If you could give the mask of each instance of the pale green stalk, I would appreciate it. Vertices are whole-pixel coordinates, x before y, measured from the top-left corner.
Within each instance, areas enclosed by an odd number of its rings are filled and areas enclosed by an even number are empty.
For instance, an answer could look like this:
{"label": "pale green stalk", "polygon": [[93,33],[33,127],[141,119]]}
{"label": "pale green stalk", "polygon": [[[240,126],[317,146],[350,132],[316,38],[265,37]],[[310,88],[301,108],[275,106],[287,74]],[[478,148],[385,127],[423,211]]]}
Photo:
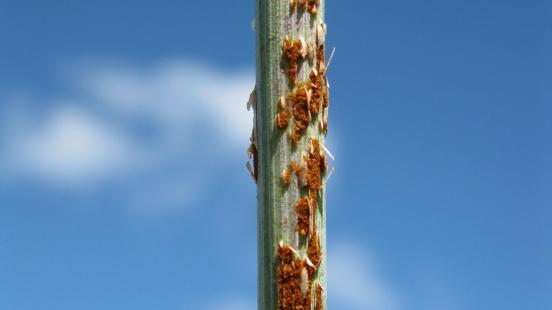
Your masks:
{"label": "pale green stalk", "polygon": [[[282,240],[305,255],[305,249],[300,247],[299,240],[295,227],[296,219],[294,208],[295,202],[301,197],[296,179],[286,188],[281,181],[282,170],[293,160],[299,163],[302,159],[301,153],[308,148],[308,138],[303,138],[297,147],[292,147],[292,142],[288,139],[286,130],[276,129],[274,123],[275,116],[278,112],[277,101],[280,96],[288,95],[291,91],[282,58],[282,45],[284,38],[288,36],[293,39],[304,38],[306,42],[315,42],[317,25],[324,19],[324,0],[322,0],[317,14],[312,16],[307,12],[300,14],[296,12],[292,15],[289,0],[256,0],[256,29],[257,71],[256,84],[257,94],[256,115],[257,143],[259,154],[259,168],[257,202],[258,224],[258,301],[259,309],[277,309],[277,265],[276,250],[278,242]],[[322,249],[323,258],[317,276],[322,286],[326,288],[326,228],[325,187],[321,189],[322,201],[319,205],[316,223]],[[319,133],[316,118],[305,134],[306,137],[316,137],[324,144],[324,136]],[[300,66],[298,81],[305,81],[313,65],[306,61]],[[298,18],[303,19],[299,24]]]}

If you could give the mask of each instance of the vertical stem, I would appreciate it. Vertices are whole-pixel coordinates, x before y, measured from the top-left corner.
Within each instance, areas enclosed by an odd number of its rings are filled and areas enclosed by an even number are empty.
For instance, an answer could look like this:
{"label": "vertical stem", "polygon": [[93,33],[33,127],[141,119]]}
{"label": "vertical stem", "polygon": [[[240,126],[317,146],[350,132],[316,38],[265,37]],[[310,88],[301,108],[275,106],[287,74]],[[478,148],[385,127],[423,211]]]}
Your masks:
{"label": "vertical stem", "polygon": [[[320,1],[317,13],[312,14],[299,8],[291,8],[289,0],[256,0],[256,49],[257,53],[256,64],[257,68],[256,85],[257,94],[256,115],[256,140],[258,151],[258,182],[257,205],[258,237],[258,301],[259,309],[278,309],[278,265],[277,250],[280,240],[295,249],[302,255],[307,256],[307,248],[304,237],[300,237],[296,230],[297,216],[295,205],[300,198],[305,196],[305,189],[301,187],[296,177],[287,187],[282,181],[282,173],[292,161],[298,163],[303,161],[303,153],[309,151],[311,138],[317,138],[323,145],[325,136],[319,129],[318,122],[322,117],[322,113],[313,115],[310,124],[296,145],[288,138],[288,132],[292,125],[292,119],[287,129],[277,129],[274,120],[279,110],[278,99],[293,92],[295,87],[289,80],[287,72],[287,62],[283,56],[282,45],[286,37],[293,39],[303,38],[307,42],[316,43],[317,27],[324,19],[324,0]],[[322,258],[314,279],[325,291],[326,285],[326,234],[325,227],[326,219],[325,186],[321,185],[314,225],[320,239]],[[308,81],[310,70],[317,64],[306,60],[300,63],[297,78],[298,82]],[[316,309],[326,309],[324,292],[322,306]]]}

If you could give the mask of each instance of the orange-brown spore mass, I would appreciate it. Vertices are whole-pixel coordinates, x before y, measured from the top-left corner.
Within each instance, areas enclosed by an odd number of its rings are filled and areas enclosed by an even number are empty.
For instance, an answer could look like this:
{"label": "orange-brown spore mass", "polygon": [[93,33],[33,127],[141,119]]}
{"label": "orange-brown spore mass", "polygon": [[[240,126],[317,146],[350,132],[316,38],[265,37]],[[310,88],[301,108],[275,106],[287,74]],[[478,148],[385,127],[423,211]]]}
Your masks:
{"label": "orange-brown spore mass", "polygon": [[[277,256],[279,260],[279,264],[277,269],[278,279],[278,310],[306,310],[311,309],[311,281],[307,278],[306,283],[302,283],[302,270],[308,267],[305,261],[300,259],[295,259],[293,251],[289,246],[279,246],[277,252]],[[302,285],[307,287],[305,294],[301,288]]]}
{"label": "orange-brown spore mass", "polygon": [[323,308],[323,298],[322,293],[323,295],[323,289],[321,285],[319,284],[317,284],[315,291],[315,310],[322,310]]}
{"label": "orange-brown spore mass", "polygon": [[312,14],[316,14],[318,10],[318,6],[320,5],[320,0],[308,0],[307,6],[307,10]]}
{"label": "orange-brown spore mass", "polygon": [[309,244],[307,250],[307,254],[310,260],[316,268],[318,268],[320,264],[322,255],[321,250],[319,237],[315,230],[309,242]]}
{"label": "orange-brown spore mass", "polygon": [[317,69],[321,71],[320,73],[323,74],[325,74],[325,69],[321,70],[320,70],[322,67],[322,65],[325,65],[325,46],[326,45],[322,44],[318,46],[316,54],[317,61],[318,67]]}
{"label": "orange-brown spore mass", "polygon": [[275,121],[276,123],[276,127],[279,129],[283,129],[287,127],[289,122],[289,120],[291,117],[291,112],[287,109],[283,111],[278,113],[277,113]]}
{"label": "orange-brown spore mass", "polygon": [[297,78],[298,66],[298,61],[304,57],[304,51],[305,47],[303,46],[303,42],[300,40],[294,40],[286,38],[283,45],[284,55],[289,63],[288,72],[288,77],[294,85]]}
{"label": "orange-brown spore mass", "polygon": [[327,158],[323,153],[321,156],[321,160],[320,165],[321,173],[326,173],[328,169],[328,162]]}
{"label": "orange-brown spore mass", "polygon": [[310,112],[314,114],[318,114],[322,105],[323,98],[324,94],[323,95],[324,87],[324,80],[321,74],[319,74],[317,70],[313,69],[309,75],[310,87],[312,94],[310,105]]}
{"label": "orange-brown spore mass", "polygon": [[299,234],[303,236],[307,236],[310,232],[311,214],[311,210],[308,197],[303,197],[297,201],[295,207],[295,211],[297,215],[297,222],[296,229]]}
{"label": "orange-brown spore mass", "polygon": [[326,72],[325,61],[325,44],[322,44],[317,47],[316,57],[317,61],[317,69],[321,80],[320,87],[322,99],[321,100],[322,104],[322,108],[326,109],[329,105],[329,92]]}
{"label": "orange-brown spore mass", "polygon": [[295,126],[293,130],[292,137],[292,141],[297,144],[302,133],[308,126],[311,119],[311,115],[309,109],[309,95],[307,87],[302,86],[295,90],[293,94],[287,97],[287,99],[291,105],[294,121]]}
{"label": "orange-brown spore mass", "polygon": [[305,159],[307,166],[307,178],[309,189],[312,192],[318,193],[322,185],[322,167],[324,167],[323,155],[320,151],[320,143],[318,139],[312,139],[311,145],[311,149],[308,155]]}

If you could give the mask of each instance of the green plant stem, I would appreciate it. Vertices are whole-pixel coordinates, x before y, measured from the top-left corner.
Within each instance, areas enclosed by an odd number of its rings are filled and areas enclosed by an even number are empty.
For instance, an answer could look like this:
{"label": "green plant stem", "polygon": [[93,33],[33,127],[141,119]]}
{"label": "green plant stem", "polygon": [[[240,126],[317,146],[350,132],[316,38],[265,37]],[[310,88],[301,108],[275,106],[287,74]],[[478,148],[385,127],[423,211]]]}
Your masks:
{"label": "green plant stem", "polygon": [[[324,19],[324,1],[322,1],[317,14],[313,15],[298,9],[292,11],[289,0],[256,0],[256,63],[257,69],[256,84],[257,96],[256,125],[256,137],[259,157],[258,170],[257,216],[258,224],[258,309],[277,309],[277,272],[278,260],[276,256],[277,245],[281,239],[304,255],[306,250],[301,244],[295,227],[296,217],[294,206],[301,194],[296,179],[288,186],[284,186],[281,180],[282,171],[293,161],[299,162],[303,159],[301,153],[308,149],[310,136],[317,138],[324,144],[324,135],[320,134],[315,118],[298,144],[294,147],[287,135],[287,130],[280,130],[275,127],[274,120],[278,109],[277,102],[279,97],[290,94],[292,90],[289,84],[282,55],[282,45],[284,38],[288,36],[293,39],[304,38],[306,42],[315,42],[317,25]],[[325,186],[321,190],[322,198],[318,208],[315,225],[320,238],[323,258],[317,274],[317,281],[326,289],[326,232],[325,227],[326,219]],[[313,65],[305,60],[300,66],[298,81],[305,81]]]}

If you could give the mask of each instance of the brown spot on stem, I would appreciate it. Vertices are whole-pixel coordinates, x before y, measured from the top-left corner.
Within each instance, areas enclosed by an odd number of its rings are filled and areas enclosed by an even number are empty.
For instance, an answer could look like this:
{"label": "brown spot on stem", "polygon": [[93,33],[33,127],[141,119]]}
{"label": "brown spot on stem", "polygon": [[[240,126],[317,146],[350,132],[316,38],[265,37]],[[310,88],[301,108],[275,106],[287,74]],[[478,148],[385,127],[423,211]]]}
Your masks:
{"label": "brown spot on stem", "polygon": [[309,99],[310,93],[306,86],[302,86],[295,90],[293,94],[287,97],[287,101],[291,104],[294,120],[295,125],[292,136],[292,141],[297,144],[302,133],[308,126],[311,119],[311,116],[309,108]]}
{"label": "brown spot on stem", "polygon": [[307,254],[310,260],[316,268],[318,268],[320,264],[322,255],[321,250],[319,237],[317,232],[315,231],[310,239],[307,251]]}
{"label": "brown spot on stem", "polygon": [[304,310],[311,309],[311,281],[308,276],[308,272],[306,273],[308,266],[305,259],[295,258],[295,252],[287,245],[280,244],[277,251],[277,256],[279,260],[279,264],[277,269],[278,277],[278,310]]}
{"label": "brown spot on stem", "polygon": [[318,114],[322,105],[323,98],[324,84],[323,76],[314,68],[309,73],[310,88],[312,92],[312,94],[310,105],[310,112],[314,114]]}
{"label": "brown spot on stem", "polygon": [[291,118],[291,112],[287,109],[283,111],[278,113],[277,114],[275,120],[276,126],[278,129],[282,129],[286,128],[289,122],[290,116]]}
{"label": "brown spot on stem", "polygon": [[328,162],[327,158],[323,153],[321,156],[321,160],[320,165],[321,173],[326,173],[328,169]]}
{"label": "brown spot on stem", "polygon": [[317,49],[316,55],[317,61],[317,67],[321,74],[325,74],[325,69],[321,67],[324,65],[325,65],[325,44],[320,44]]}
{"label": "brown spot on stem", "polygon": [[308,0],[307,6],[307,11],[308,9],[309,13],[313,14],[313,15],[317,13],[318,9],[317,7],[320,5],[320,0]]}
{"label": "brown spot on stem", "polygon": [[310,232],[311,214],[311,208],[308,197],[304,197],[299,199],[296,203],[295,207],[295,211],[297,214],[297,222],[296,229],[299,234],[303,236],[307,236]]}
{"label": "brown spot on stem", "polygon": [[298,67],[298,61],[306,55],[306,44],[301,40],[293,40],[286,37],[283,44],[284,55],[288,62],[288,77],[292,84],[296,84],[295,83],[297,77]]}
{"label": "brown spot on stem", "polygon": [[318,193],[318,192],[322,185],[322,171],[321,167],[324,165],[322,159],[323,155],[320,151],[320,143],[318,139],[312,139],[311,145],[311,149],[308,155],[305,159],[307,163],[307,179],[309,191]]}
{"label": "brown spot on stem", "polygon": [[315,310],[322,310],[323,308],[323,298],[322,293],[323,295],[323,289],[320,283],[319,282],[316,286],[315,293]]}

